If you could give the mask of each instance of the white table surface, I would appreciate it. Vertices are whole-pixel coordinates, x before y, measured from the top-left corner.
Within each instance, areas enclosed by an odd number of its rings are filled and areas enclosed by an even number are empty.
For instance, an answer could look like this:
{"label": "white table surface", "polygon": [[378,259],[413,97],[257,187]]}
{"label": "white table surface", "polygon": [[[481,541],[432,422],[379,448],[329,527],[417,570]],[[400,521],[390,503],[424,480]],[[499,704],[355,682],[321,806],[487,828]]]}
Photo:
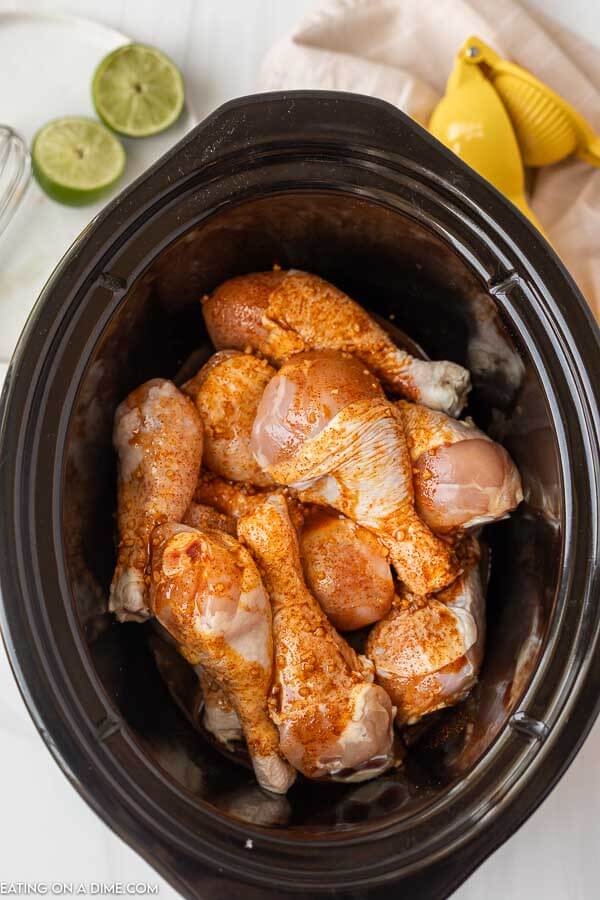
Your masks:
{"label": "white table surface", "polygon": [[[177,898],[177,894],[139,857],[108,830],[68,784],[35,731],[13,681],[4,653],[0,648],[0,796],[3,802],[0,823],[0,881],[57,881],[88,882],[141,881],[159,885],[161,898]],[[54,3],[44,0],[0,0],[0,10],[63,12],[89,17],[133,35],[134,39],[159,45],[182,67],[193,106],[201,117],[226,99],[253,92],[258,65],[270,45],[293,26],[318,0],[75,0]],[[598,722],[572,767],[538,812],[455,893],[456,900],[535,900],[588,900],[597,896],[600,871],[600,726]],[[600,46],[600,2],[596,0],[531,0],[534,4]],[[0,78],[7,75],[0,66]]]}

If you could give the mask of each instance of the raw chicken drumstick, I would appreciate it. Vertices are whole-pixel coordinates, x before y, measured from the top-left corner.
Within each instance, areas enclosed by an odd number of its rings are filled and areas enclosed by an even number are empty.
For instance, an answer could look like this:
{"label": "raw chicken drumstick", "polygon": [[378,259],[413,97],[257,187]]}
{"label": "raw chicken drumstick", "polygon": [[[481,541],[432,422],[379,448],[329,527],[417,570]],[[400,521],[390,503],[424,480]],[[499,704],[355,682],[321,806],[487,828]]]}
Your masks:
{"label": "raw chicken drumstick", "polygon": [[386,691],[372,683],[371,667],[349,647],[333,628],[303,580],[296,533],[289,516],[285,499],[281,494],[273,494],[260,502],[253,513],[241,519],[238,525],[239,534],[252,551],[260,566],[272,602],[275,651],[275,677],[270,712],[279,729],[281,750],[289,761],[307,777],[357,781],[374,777],[392,765],[393,709]]}
{"label": "raw chicken drumstick", "polygon": [[249,449],[252,426],[263,391],[275,371],[267,362],[256,357],[233,350],[215,353],[195,376],[183,386],[182,390],[194,400],[204,425],[203,465],[214,473],[231,480],[251,483],[257,486],[270,486],[272,482],[256,463]]}
{"label": "raw chicken drumstick", "polygon": [[458,527],[465,528],[478,526],[507,517],[519,504],[523,498],[520,475],[514,463],[503,446],[493,441],[469,421],[458,421],[446,415],[415,404],[399,401],[397,405],[402,413],[408,446],[413,466],[413,481],[416,507],[420,516],[433,531],[446,532]]}
{"label": "raw chicken drumstick", "polygon": [[201,531],[181,524],[164,524],[152,533],[152,577],[151,596],[152,610],[162,625],[177,641],[181,652],[192,665],[201,665],[204,672],[222,688],[239,717],[259,785],[277,793],[285,793],[294,781],[295,773],[280,754],[278,733],[268,716],[267,701],[273,670],[273,650],[271,608],[258,571],[249,553],[233,537],[218,531]]}
{"label": "raw chicken drumstick", "polygon": [[[238,716],[222,688],[205,672],[200,664],[194,667],[200,686],[201,699],[193,711],[194,722],[202,721],[204,728],[220,742],[229,747],[231,743],[243,740],[243,733]],[[192,503],[188,509],[183,523],[202,530],[221,530],[235,537],[236,529],[234,520],[218,512],[210,507]],[[158,628],[162,644],[166,641],[178,648],[177,642],[160,624]]]}
{"label": "raw chicken drumstick", "polygon": [[149,616],[147,587],[150,535],[155,526],[168,521],[180,521],[189,506],[197,481],[202,453],[202,424],[193,403],[170,382],[162,379],[153,379],[134,390],[116,410],[113,441],[119,457],[118,474],[118,518],[119,540],[117,563],[111,586],[109,608],[120,621],[142,621]]}
{"label": "raw chicken drumstick", "polygon": [[388,390],[433,408],[458,416],[465,403],[470,386],[470,377],[467,369],[448,361],[425,361],[416,359],[397,347],[389,336],[361,306],[331,284],[315,275],[295,270],[251,274],[238,277],[225,282],[203,301],[203,313],[211,339],[217,348],[256,349],[277,366],[296,353],[311,350],[336,350],[350,352],[362,361],[381,381]]}
{"label": "raw chicken drumstick", "polygon": [[298,354],[282,367],[265,389],[254,423],[251,446],[256,459],[275,481],[297,489],[301,500],[333,507],[359,524],[373,531],[385,546],[400,578],[412,592],[425,596],[450,584],[459,573],[451,546],[432,533],[415,512],[413,501],[412,473],[401,414],[395,405],[386,399],[374,376],[355,358],[347,354],[325,351]]}
{"label": "raw chicken drumstick", "polygon": [[321,507],[314,507],[305,514],[303,527],[300,533],[300,554],[307,585],[336,629],[346,631],[357,629],[378,621],[389,612],[395,592],[393,578],[385,549],[374,534],[346,517]]}
{"label": "raw chicken drumstick", "polygon": [[448,588],[431,599],[403,596],[389,614],[371,630],[367,644],[367,654],[375,666],[377,680],[387,691],[397,709],[396,720],[399,725],[412,724],[428,713],[457,703],[464,698],[476,682],[483,656],[485,637],[485,593],[488,577],[488,555],[484,552],[479,560],[478,544],[473,540],[472,557],[463,575]]}

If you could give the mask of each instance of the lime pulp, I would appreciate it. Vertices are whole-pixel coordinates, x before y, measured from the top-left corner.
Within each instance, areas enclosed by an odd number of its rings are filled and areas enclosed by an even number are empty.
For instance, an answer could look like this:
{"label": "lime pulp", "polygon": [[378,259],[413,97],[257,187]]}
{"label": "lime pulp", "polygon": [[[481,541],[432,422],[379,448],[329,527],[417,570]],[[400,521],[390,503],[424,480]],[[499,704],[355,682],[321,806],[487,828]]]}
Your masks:
{"label": "lime pulp", "polygon": [[70,205],[83,205],[94,202],[105,194],[122,176],[126,160],[125,152],[118,138],[98,121],[82,117],[67,117],[51,121],[42,127],[34,137],[32,148],[33,171],[41,187],[55,200]]}
{"label": "lime pulp", "polygon": [[140,44],[129,44],[117,49],[104,58],[98,66],[94,75],[92,87],[93,100],[97,113],[104,123],[116,132],[129,137],[144,137],[163,131],[175,122],[181,113],[184,102],[184,89],[182,76],[172,61],[158,49]]}

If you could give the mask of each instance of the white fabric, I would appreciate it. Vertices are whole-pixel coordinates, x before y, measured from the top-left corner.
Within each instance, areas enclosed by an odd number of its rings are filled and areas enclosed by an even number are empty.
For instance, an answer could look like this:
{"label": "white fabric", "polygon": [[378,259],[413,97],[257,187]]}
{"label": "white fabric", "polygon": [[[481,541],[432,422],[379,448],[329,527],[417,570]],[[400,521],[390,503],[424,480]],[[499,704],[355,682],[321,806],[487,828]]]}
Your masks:
{"label": "white fabric", "polygon": [[[261,86],[264,90],[314,88],[351,91],[380,97],[399,107],[425,125],[443,92],[458,49],[471,34],[477,35],[502,55],[529,69],[581,112],[596,130],[600,130],[600,52],[551,20],[523,8],[516,0],[330,0],[300,25],[292,35],[272,47],[262,67]],[[570,160],[537,171],[530,197],[531,205],[556,249],[597,315],[600,319],[600,172],[581,162]]]}

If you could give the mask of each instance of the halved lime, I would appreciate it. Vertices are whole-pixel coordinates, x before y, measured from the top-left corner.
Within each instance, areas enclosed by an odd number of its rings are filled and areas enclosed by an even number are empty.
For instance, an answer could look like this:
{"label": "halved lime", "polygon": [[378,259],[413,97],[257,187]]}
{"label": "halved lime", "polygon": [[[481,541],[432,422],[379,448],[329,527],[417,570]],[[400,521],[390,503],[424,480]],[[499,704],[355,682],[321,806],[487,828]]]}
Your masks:
{"label": "halved lime", "polygon": [[93,100],[97,113],[104,123],[118,133],[132,137],[144,137],[163,131],[175,122],[181,113],[184,102],[184,88],[182,76],[172,61],[163,53],[155,48],[139,44],[129,44],[117,49],[103,59],[96,70],[92,85]]}
{"label": "halved lime", "polygon": [[34,137],[32,148],[33,171],[41,187],[54,199],[65,204],[78,206],[94,202],[106,193],[123,174],[126,158],[124,149],[116,136],[99,122],[84,117],[68,117],[51,121],[42,127]]}

